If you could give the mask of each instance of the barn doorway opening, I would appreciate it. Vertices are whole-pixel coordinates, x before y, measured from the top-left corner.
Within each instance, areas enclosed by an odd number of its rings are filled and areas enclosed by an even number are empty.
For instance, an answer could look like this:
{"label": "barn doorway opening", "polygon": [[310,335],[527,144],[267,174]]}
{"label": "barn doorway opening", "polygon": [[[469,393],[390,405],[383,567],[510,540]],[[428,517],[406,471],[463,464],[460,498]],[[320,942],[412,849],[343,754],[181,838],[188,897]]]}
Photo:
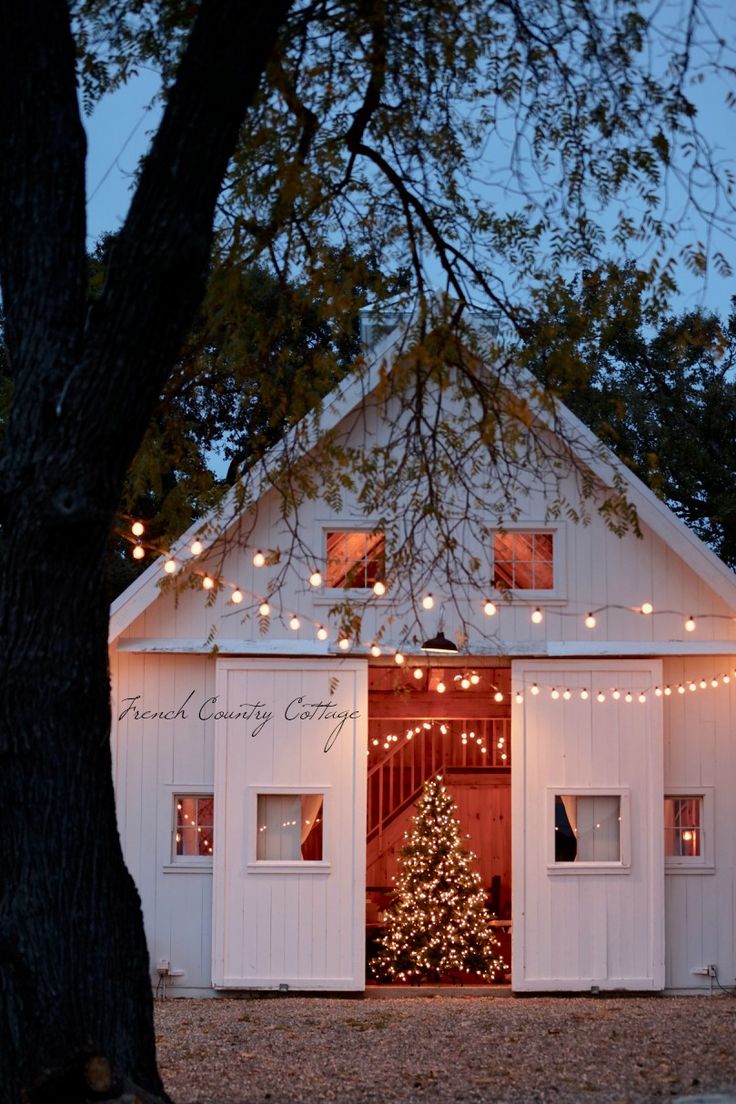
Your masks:
{"label": "barn doorway opening", "polygon": [[[511,740],[510,667],[467,664],[448,666],[422,660],[401,668],[373,665],[369,669],[366,932],[367,959],[369,964],[386,923],[386,909],[392,897],[405,833],[411,829],[415,808],[427,780],[440,776],[453,799],[466,848],[476,856],[475,868],[479,871],[507,970],[493,979],[500,984],[510,979],[511,947]],[[463,980],[478,983],[480,979],[446,977],[447,984]],[[366,979],[373,981],[369,967]]]}

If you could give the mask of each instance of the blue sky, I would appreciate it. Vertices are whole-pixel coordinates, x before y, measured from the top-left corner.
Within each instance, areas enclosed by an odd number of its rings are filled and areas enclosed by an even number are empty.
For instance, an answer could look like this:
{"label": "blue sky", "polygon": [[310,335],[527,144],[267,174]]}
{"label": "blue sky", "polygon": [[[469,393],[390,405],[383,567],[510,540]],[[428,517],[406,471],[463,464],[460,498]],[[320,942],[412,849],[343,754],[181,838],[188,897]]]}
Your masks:
{"label": "blue sky", "polygon": [[[156,73],[145,71],[114,95],[106,97],[86,121],[89,147],[87,168],[88,214],[88,246],[92,246],[101,234],[118,228],[124,218],[130,199],[136,166],[147,148],[150,136],[157,124],[160,112],[158,105],[149,106],[160,85]],[[693,90],[704,129],[722,158],[728,160],[736,173],[736,118],[724,107],[725,84],[711,81]],[[680,271],[679,278],[681,292],[675,304],[679,310],[702,306],[726,315],[731,295],[736,294],[736,278],[723,278],[712,270],[705,282]],[[732,239],[717,234],[714,245],[736,266],[736,246]],[[691,224],[689,239],[702,238],[704,231]]]}

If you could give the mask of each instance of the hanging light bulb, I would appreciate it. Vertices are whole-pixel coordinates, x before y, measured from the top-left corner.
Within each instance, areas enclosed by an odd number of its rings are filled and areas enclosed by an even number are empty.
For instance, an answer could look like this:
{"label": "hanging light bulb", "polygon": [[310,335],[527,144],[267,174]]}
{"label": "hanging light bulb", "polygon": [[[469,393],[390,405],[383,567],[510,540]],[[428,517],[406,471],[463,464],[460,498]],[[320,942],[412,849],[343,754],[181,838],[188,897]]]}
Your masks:
{"label": "hanging light bulb", "polygon": [[727,674],[723,676],[722,680],[724,684],[728,685],[730,682],[730,676]]}
{"label": "hanging light bulb", "polygon": [[654,609],[653,605],[648,601],[647,601],[642,604],[641,609],[641,613],[645,615],[651,615]]}
{"label": "hanging light bulb", "polygon": [[445,682],[441,681],[437,683],[436,689],[437,693],[442,694],[446,692],[446,687]]}
{"label": "hanging light bulb", "polygon": [[495,603],[489,599],[484,602],[483,610],[486,616],[493,617],[497,612],[497,607]]}
{"label": "hanging light bulb", "polygon": [[672,693],[672,690],[670,686],[666,685],[664,689],[664,695],[669,697]]}
{"label": "hanging light bulb", "polygon": [[301,623],[299,617],[295,614],[293,614],[289,621],[289,626],[293,631],[297,631],[300,627]]}
{"label": "hanging light bulb", "polygon": [[656,685],[654,692],[656,697],[660,697],[663,695],[663,691],[661,687],[657,686]]}
{"label": "hanging light bulb", "polygon": [[474,685],[478,685],[480,681],[480,675],[475,672],[470,674],[470,682]]}
{"label": "hanging light bulb", "polygon": [[351,643],[349,639],[343,636],[338,642],[338,646],[341,650],[346,651],[350,649]]}
{"label": "hanging light bulb", "polygon": [[423,597],[421,602],[423,609],[428,610],[432,609],[435,604],[434,596],[430,593]]}
{"label": "hanging light bulb", "polygon": [[190,547],[190,551],[193,556],[199,556],[205,548],[202,543],[199,539],[195,539],[192,543]]}
{"label": "hanging light bulb", "polygon": [[494,700],[497,704],[503,702],[504,698],[503,694],[499,689],[494,695]]}
{"label": "hanging light bulb", "polygon": [[139,521],[134,521],[131,527],[131,531],[135,537],[141,537],[144,533],[145,529],[143,524]]}
{"label": "hanging light bulb", "polygon": [[701,689],[706,689],[707,687],[707,682],[704,678],[700,680],[699,685]]}
{"label": "hanging light bulb", "polygon": [[592,612],[590,612],[586,615],[584,623],[586,628],[591,629],[595,628],[597,623],[596,619]]}
{"label": "hanging light bulb", "polygon": [[563,692],[562,696],[563,700],[568,701],[572,698],[572,694],[569,688],[566,688]]}
{"label": "hanging light bulb", "polygon": [[517,692],[515,696],[515,703],[518,704],[522,704],[523,702],[523,695],[519,692]]}
{"label": "hanging light bulb", "polygon": [[394,656],[395,663],[400,666],[405,663],[405,658],[403,654],[399,651],[397,651]]}
{"label": "hanging light bulb", "polygon": [[164,564],[164,571],[168,574],[174,574],[177,570],[177,564],[175,559],[169,557]]}
{"label": "hanging light bulb", "polygon": [[231,601],[236,605],[242,603],[243,599],[243,595],[239,588],[236,587],[231,597]]}
{"label": "hanging light bulb", "polygon": [[213,589],[214,585],[214,580],[208,575],[204,575],[202,582],[202,586],[205,590],[209,590]]}
{"label": "hanging light bulb", "polygon": [[626,703],[630,703],[633,701],[633,697],[630,691],[627,691],[625,695],[624,699]]}
{"label": "hanging light bulb", "polygon": [[586,701],[589,697],[589,693],[587,689],[583,688],[580,692],[580,699]]}
{"label": "hanging light bulb", "polygon": [[719,686],[719,682],[718,678],[715,677],[711,679],[711,686],[712,688],[716,688]]}
{"label": "hanging light bulb", "polygon": [[538,685],[535,682],[530,689],[531,694],[535,696],[536,696],[540,693]]}
{"label": "hanging light bulb", "polygon": [[263,601],[259,607],[259,613],[261,617],[267,617],[271,614],[271,609],[270,605],[267,601]]}
{"label": "hanging light bulb", "polygon": [[685,688],[682,684],[678,684],[677,690],[678,694],[684,695],[685,693]]}
{"label": "hanging light bulb", "polygon": [[309,578],[309,582],[312,587],[317,588],[322,585],[322,574],[316,570],[311,573]]}
{"label": "hanging light bulb", "polygon": [[142,545],[138,542],[133,548],[132,554],[134,559],[139,560],[145,557],[145,550]]}
{"label": "hanging light bulb", "polygon": [[327,629],[323,626],[319,625],[317,629],[316,635],[318,640],[323,641],[327,639],[329,634]]}
{"label": "hanging light bulb", "polygon": [[371,650],[371,655],[375,658],[379,657],[382,654],[380,646],[375,643],[371,647],[370,652]]}
{"label": "hanging light bulb", "polygon": [[532,623],[536,624],[540,624],[543,620],[543,614],[540,608],[536,607],[533,611],[531,615],[531,619]]}
{"label": "hanging light bulb", "polygon": [[646,703],[647,697],[646,699],[646,695],[644,692],[640,692],[638,696],[638,701],[641,705],[642,704]]}
{"label": "hanging light bulb", "polygon": [[612,698],[617,701],[621,699],[621,693],[619,689],[615,688],[612,693]]}
{"label": "hanging light bulb", "polygon": [[423,672],[421,668],[415,668],[413,671],[413,676],[417,681],[421,680],[423,676]]}
{"label": "hanging light bulb", "polygon": [[599,691],[596,696],[596,701],[599,703],[604,703],[606,699],[605,698],[605,694],[601,691]]}
{"label": "hanging light bulb", "polygon": [[556,688],[552,688],[551,693],[550,697],[554,700],[558,700],[560,696],[559,692]]}
{"label": "hanging light bulb", "polygon": [[696,623],[694,619],[691,615],[685,622],[684,626],[687,632],[691,632],[695,631],[696,627]]}
{"label": "hanging light bulb", "polygon": [[689,680],[688,685],[688,690],[692,692],[694,692],[698,689],[695,683]]}
{"label": "hanging light bulb", "polygon": [[376,596],[383,596],[386,592],[386,587],[384,583],[380,580],[376,580],[373,586],[373,591]]}
{"label": "hanging light bulb", "polygon": [[253,565],[258,568],[265,566],[266,559],[262,551],[258,549],[254,554],[252,558]]}

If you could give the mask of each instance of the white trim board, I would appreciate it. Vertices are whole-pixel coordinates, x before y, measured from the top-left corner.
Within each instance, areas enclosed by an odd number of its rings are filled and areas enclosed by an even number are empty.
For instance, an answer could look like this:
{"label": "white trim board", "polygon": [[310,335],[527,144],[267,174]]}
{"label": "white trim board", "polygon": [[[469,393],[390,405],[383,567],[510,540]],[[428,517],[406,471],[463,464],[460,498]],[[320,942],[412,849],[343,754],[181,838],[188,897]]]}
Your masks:
{"label": "white trim board", "polygon": [[[494,659],[519,658],[540,659],[550,658],[619,657],[643,658],[673,656],[729,656],[736,662],[736,640],[722,641],[616,641],[553,641],[521,646],[511,641],[502,643],[499,649],[490,649],[485,645],[448,658],[463,661],[477,658]],[[246,640],[218,639],[212,644],[196,639],[130,637],[118,640],[117,651],[135,653],[255,656],[301,656],[324,657],[334,660],[369,659],[368,649],[357,647],[349,652],[332,649],[329,643],[287,639],[250,641]],[[403,650],[406,656],[427,659],[426,653]],[[432,666],[442,666],[444,657],[433,657],[438,661]]]}

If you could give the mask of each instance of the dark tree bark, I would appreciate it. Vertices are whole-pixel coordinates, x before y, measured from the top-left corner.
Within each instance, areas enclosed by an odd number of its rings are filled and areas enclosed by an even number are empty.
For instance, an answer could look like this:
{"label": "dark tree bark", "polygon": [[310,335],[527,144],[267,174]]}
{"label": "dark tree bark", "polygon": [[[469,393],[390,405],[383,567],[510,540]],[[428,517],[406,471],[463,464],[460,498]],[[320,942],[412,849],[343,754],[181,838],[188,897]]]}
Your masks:
{"label": "dark tree bark", "polygon": [[84,135],[79,116],[68,6],[60,0],[0,0],[0,270],[14,398],[0,466],[0,810],[0,1101],[68,1101],[109,1099],[132,1090],[142,1099],[165,1099],[156,1066],[148,960],[138,895],[123,862],[115,819],[109,746],[106,545],[123,478],[201,296],[211,240],[215,201],[234,145],[291,0],[203,0],[162,123],[113,255],[104,292],[88,313],[86,304]]}

